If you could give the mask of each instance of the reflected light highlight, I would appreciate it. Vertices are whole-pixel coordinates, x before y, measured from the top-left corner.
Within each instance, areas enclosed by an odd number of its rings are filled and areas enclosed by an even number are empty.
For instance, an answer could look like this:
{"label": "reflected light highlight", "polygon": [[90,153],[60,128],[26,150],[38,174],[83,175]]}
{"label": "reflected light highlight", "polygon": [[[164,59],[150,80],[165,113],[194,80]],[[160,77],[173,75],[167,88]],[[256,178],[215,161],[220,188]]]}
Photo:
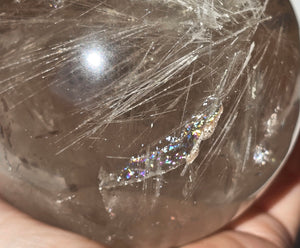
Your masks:
{"label": "reflected light highlight", "polygon": [[87,68],[89,70],[97,73],[103,71],[104,68],[106,63],[105,58],[102,51],[100,50],[94,49],[86,52],[84,56],[84,61]]}

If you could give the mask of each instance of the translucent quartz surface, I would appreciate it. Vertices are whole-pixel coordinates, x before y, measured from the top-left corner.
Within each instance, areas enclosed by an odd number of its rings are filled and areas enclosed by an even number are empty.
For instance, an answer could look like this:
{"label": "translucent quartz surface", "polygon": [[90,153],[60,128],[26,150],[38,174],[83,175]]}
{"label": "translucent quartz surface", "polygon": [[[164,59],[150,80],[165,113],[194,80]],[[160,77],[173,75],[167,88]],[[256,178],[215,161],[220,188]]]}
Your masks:
{"label": "translucent quartz surface", "polygon": [[256,198],[278,171],[295,140],[299,118],[299,53],[298,26],[288,1],[245,0],[43,0],[1,0],[0,15],[0,192],[9,202],[42,221],[77,232],[113,247],[157,247],[166,248],[183,244],[207,235],[226,224]]}

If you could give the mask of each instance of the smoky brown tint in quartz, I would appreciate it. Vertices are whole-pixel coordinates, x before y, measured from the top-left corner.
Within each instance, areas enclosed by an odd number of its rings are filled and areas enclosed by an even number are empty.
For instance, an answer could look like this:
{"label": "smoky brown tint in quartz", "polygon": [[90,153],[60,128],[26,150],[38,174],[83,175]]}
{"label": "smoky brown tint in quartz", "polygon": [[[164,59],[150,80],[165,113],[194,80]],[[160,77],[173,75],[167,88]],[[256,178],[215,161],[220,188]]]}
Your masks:
{"label": "smoky brown tint in quartz", "polygon": [[295,140],[299,118],[299,34],[295,17],[288,1],[266,0],[106,0],[74,0],[20,0],[16,1],[2,0],[0,11],[0,191],[7,201],[40,220],[81,234],[112,247],[172,247],[184,244],[208,235],[226,224],[252,202],[277,172]]}

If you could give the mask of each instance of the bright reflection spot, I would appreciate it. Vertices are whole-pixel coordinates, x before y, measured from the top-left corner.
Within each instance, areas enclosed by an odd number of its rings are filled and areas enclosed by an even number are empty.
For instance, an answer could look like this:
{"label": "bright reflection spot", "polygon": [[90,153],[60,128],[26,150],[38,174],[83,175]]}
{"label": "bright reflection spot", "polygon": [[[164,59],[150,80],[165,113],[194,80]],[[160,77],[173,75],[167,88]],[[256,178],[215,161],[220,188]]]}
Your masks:
{"label": "bright reflection spot", "polygon": [[256,163],[262,165],[264,165],[269,161],[270,151],[269,151],[264,147],[260,145],[258,145],[257,147],[256,145],[255,152],[253,158],[255,162]]}
{"label": "bright reflection spot", "polygon": [[89,50],[84,53],[84,63],[88,70],[89,70],[96,73],[102,72],[105,66],[106,62],[105,56],[104,56],[103,52],[99,49],[92,49],[94,50]]}

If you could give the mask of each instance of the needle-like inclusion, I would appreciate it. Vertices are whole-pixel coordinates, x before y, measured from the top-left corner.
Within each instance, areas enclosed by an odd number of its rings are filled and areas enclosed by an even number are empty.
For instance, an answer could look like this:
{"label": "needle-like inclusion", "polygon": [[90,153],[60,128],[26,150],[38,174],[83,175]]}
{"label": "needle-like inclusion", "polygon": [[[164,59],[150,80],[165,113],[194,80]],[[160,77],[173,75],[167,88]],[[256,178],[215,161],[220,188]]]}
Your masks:
{"label": "needle-like inclusion", "polygon": [[214,111],[208,115],[204,114],[194,115],[189,122],[185,124],[179,136],[172,136],[170,135],[151,148],[144,154],[136,156],[132,156],[127,165],[117,174],[112,173],[108,175],[105,171],[100,171],[99,175],[100,183],[100,190],[122,186],[142,181],[149,178],[162,175],[183,165],[185,166],[181,174],[184,174],[189,165],[195,160],[198,155],[201,141],[208,139],[214,132],[223,111],[223,106],[221,105]]}

